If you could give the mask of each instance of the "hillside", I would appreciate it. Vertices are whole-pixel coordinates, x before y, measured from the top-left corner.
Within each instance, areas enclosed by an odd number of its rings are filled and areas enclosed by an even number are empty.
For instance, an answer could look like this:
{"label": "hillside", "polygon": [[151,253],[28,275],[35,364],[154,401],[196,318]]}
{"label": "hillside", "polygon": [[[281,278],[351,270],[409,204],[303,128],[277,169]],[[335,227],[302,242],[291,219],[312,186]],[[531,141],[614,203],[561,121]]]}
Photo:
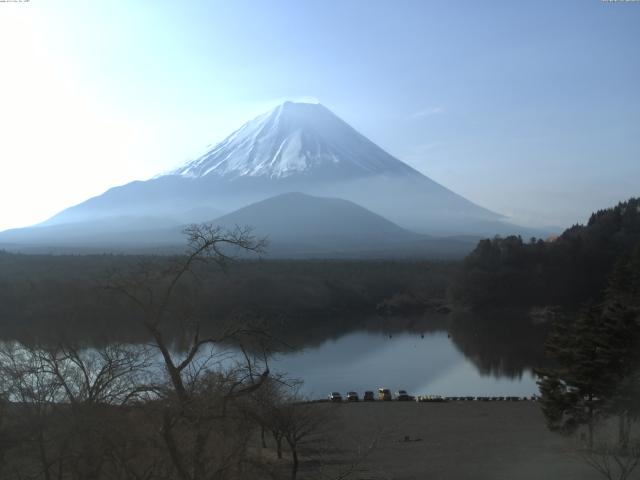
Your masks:
{"label": "hillside", "polygon": [[316,197],[300,193],[290,193],[276,196],[240,209],[217,219],[213,223],[231,228],[236,225],[252,227],[256,236],[267,237],[270,242],[265,256],[294,258],[307,257],[350,257],[355,258],[378,257],[390,258],[407,257],[460,257],[470,250],[472,239],[437,239],[411,232],[356,204],[342,199]]}
{"label": "hillside", "polygon": [[614,207],[594,212],[586,225],[576,225],[568,229],[556,239],[546,241],[533,239],[527,242],[515,236],[482,240],[464,261],[450,289],[451,295],[457,302],[477,307],[556,305],[575,306],[585,301],[598,299],[606,286],[607,280],[617,262],[623,261],[640,248],[640,199],[632,198]]}

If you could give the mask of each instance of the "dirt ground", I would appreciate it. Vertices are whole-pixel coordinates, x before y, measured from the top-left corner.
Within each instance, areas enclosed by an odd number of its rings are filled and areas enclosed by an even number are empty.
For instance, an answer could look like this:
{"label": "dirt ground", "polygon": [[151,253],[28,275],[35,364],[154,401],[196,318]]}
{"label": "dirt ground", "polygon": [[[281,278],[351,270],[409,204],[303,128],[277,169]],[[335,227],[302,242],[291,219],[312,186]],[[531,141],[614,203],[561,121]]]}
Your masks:
{"label": "dirt ground", "polygon": [[358,458],[357,450],[366,451],[371,442],[376,442],[374,447],[349,478],[372,479],[410,479],[539,480],[543,479],[586,480],[603,478],[580,458],[575,440],[566,439],[547,430],[538,404],[534,402],[458,402],[436,403],[396,402],[375,402],[333,405],[319,404],[313,408],[333,409],[335,421],[329,426],[335,434],[337,443],[353,458]]}

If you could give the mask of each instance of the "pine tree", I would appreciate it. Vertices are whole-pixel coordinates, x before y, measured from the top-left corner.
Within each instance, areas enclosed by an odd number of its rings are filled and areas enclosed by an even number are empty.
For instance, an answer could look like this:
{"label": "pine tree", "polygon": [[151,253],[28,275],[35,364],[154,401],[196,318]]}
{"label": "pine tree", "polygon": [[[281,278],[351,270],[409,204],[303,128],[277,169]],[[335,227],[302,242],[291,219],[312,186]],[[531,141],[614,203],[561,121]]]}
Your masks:
{"label": "pine tree", "polygon": [[615,383],[608,354],[603,354],[608,347],[606,338],[602,336],[601,312],[598,307],[590,307],[583,310],[574,322],[556,325],[546,343],[547,354],[558,364],[556,368],[538,370],[542,409],[546,419],[548,427],[553,431],[567,434],[572,433],[585,424],[589,433],[589,444],[593,445],[593,435],[596,422],[606,414],[606,400]]}
{"label": "pine tree", "polygon": [[623,449],[628,445],[631,423],[640,419],[640,276],[637,268],[640,264],[640,247],[631,256],[618,262],[610,277],[604,300],[601,305],[584,309],[575,321],[561,323],[555,326],[547,341],[546,350],[550,358],[556,362],[557,367],[538,371],[542,407],[549,429],[568,434],[585,425],[589,428],[589,445],[593,445],[593,429],[598,419],[609,416],[618,416],[620,421],[619,440]]}
{"label": "pine tree", "polygon": [[609,349],[605,352],[609,357],[608,361],[612,366],[616,380],[615,388],[611,395],[609,407],[611,414],[619,416],[619,441],[622,448],[627,448],[629,441],[629,435],[632,423],[640,418],[640,290],[639,273],[636,268],[640,265],[640,248],[636,248],[633,254],[627,259],[618,262],[610,278],[603,309],[602,326],[609,341]]}

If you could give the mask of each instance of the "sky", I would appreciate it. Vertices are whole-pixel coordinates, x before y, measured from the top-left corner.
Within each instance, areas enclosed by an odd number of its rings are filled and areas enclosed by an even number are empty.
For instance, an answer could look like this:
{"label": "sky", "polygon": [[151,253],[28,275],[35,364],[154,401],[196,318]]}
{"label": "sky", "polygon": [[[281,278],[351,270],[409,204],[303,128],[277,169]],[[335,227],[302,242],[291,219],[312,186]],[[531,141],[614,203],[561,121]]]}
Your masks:
{"label": "sky", "polygon": [[32,0],[21,2],[0,2],[0,230],[33,224],[116,185],[152,177],[190,160],[255,116],[286,100],[319,101],[385,150],[454,191],[521,224],[533,226],[566,226],[587,220],[589,213],[640,193],[640,2],[614,2],[597,0],[475,1],[386,0],[214,1],[111,0],[107,2]]}

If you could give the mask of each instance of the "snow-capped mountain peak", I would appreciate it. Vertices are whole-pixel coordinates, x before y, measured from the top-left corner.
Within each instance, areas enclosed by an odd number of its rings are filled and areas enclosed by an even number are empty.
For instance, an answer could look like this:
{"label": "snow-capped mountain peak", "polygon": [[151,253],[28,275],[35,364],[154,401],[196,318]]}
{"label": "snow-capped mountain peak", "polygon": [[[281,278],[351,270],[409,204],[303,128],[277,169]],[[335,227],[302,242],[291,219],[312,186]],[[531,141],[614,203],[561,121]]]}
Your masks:
{"label": "snow-capped mountain peak", "polygon": [[330,179],[341,179],[359,177],[375,174],[418,174],[412,168],[387,153],[347,124],[325,107],[319,104],[285,102],[272,110],[248,122],[198,159],[189,162],[168,174],[189,177],[217,176],[232,179],[242,177],[264,177],[276,179],[297,175]]}

